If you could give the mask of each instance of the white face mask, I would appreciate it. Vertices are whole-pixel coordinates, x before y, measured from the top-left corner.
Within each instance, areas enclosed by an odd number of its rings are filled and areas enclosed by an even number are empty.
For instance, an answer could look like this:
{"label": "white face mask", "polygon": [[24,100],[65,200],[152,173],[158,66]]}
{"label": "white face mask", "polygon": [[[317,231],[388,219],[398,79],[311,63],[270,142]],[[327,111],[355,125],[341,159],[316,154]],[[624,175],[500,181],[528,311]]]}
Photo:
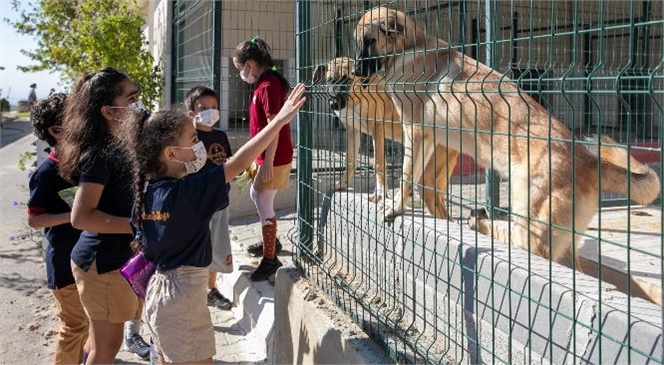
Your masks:
{"label": "white face mask", "polygon": [[202,141],[199,142],[190,147],[185,147],[173,146],[171,147],[178,148],[189,148],[194,152],[195,158],[193,161],[188,161],[174,160],[180,163],[184,164],[185,168],[187,174],[193,174],[201,170],[205,164],[207,160],[207,152],[204,145]]}
{"label": "white face mask", "polygon": [[244,68],[240,73],[240,78],[245,82],[249,84],[252,84],[256,82],[257,80],[258,79],[254,76],[248,73],[245,73]]}
{"label": "white face mask", "polygon": [[[142,115],[144,117],[149,116],[148,112],[140,100],[135,102],[131,103],[126,106],[109,106],[110,108],[115,109],[126,109],[131,110]],[[115,118],[112,119],[114,120],[121,123],[125,121],[126,116],[125,119]]]}
{"label": "white face mask", "polygon": [[211,127],[215,124],[216,124],[219,119],[219,111],[215,109],[209,109],[201,112],[197,115],[194,117],[194,121],[201,124]]}

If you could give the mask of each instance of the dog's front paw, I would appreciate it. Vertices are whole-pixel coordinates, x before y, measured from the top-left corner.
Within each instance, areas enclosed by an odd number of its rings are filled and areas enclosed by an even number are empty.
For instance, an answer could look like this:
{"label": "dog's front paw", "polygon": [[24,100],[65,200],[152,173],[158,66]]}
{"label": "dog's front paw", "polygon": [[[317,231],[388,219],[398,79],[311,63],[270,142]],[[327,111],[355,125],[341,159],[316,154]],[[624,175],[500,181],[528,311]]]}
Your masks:
{"label": "dog's front paw", "polygon": [[368,200],[375,203],[380,202],[385,200],[383,199],[388,199],[390,198],[390,194],[385,191],[381,190],[377,190],[369,196]]}
{"label": "dog's front paw", "polygon": [[375,203],[379,202],[383,200],[383,196],[377,191],[375,191],[375,192],[370,195],[369,194],[368,200]]}
{"label": "dog's front paw", "polygon": [[338,191],[345,191],[348,189],[348,185],[346,181],[344,180],[340,180],[342,181],[338,181],[335,185],[335,190]]}
{"label": "dog's front paw", "polygon": [[385,215],[384,222],[389,223],[393,223],[396,218],[397,217],[402,215],[404,213],[396,211],[395,209],[391,209],[387,211]]}

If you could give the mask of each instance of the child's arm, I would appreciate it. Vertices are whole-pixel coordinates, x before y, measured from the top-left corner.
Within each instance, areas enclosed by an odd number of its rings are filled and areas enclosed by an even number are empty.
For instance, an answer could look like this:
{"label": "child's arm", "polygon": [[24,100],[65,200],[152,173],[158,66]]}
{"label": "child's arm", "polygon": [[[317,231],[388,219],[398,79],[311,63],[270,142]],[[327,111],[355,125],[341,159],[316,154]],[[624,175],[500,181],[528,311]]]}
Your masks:
{"label": "child's arm", "polygon": [[306,100],[304,96],[305,89],[304,84],[299,83],[293,90],[281,110],[267,126],[253,138],[240,148],[224,165],[224,171],[226,182],[232,181],[234,177],[247,168],[261,152],[265,150],[271,142],[275,140],[283,126],[290,123]]}
{"label": "child's arm", "polygon": [[70,212],[57,214],[52,214],[48,213],[38,214],[28,212],[28,224],[31,228],[36,229],[58,226],[63,224],[70,223]]}
{"label": "child's arm", "polygon": [[76,194],[72,208],[71,219],[72,224],[75,228],[100,233],[119,234],[132,233],[129,217],[114,216],[103,212],[97,209],[98,204],[105,185],[94,183],[80,183],[79,187]]}

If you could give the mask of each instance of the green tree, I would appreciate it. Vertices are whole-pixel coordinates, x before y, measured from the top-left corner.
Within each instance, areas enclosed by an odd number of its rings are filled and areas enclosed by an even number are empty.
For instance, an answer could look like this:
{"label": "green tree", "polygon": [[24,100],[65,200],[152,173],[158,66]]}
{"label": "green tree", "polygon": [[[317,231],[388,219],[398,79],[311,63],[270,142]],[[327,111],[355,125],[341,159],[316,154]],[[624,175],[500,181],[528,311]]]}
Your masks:
{"label": "green tree", "polygon": [[163,75],[161,69],[145,47],[146,43],[141,30],[144,23],[142,11],[135,0],[38,0],[25,4],[17,0],[13,0],[13,8],[19,15],[17,20],[4,19],[20,34],[33,36],[37,41],[38,47],[33,50],[21,50],[36,63],[18,67],[22,72],[32,72],[46,70],[59,72],[63,81],[69,83],[85,74],[106,67],[113,67],[123,71],[141,88],[141,98],[145,105],[152,105],[161,100],[163,85]]}

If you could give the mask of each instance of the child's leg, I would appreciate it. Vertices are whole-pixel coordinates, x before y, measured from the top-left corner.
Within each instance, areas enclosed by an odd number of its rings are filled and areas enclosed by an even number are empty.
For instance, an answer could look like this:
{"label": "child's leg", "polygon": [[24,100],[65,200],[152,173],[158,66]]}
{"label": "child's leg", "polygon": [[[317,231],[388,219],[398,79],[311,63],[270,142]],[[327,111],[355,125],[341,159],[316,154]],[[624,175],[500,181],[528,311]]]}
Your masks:
{"label": "child's leg", "polygon": [[252,183],[250,190],[250,196],[256,207],[259,217],[262,222],[275,217],[274,205],[274,201],[277,191],[276,189],[268,189],[257,191]]}
{"label": "child's leg", "polygon": [[272,259],[276,257],[275,247],[276,245],[276,234],[277,228],[274,207],[274,201],[277,191],[274,189],[268,189],[260,191],[255,190],[252,183],[250,194],[252,200],[256,206],[260,221],[262,226],[263,244],[263,258]]}
{"label": "child's leg", "polygon": [[[226,270],[227,253],[230,253],[230,235],[228,229],[228,207],[214,213],[210,221],[210,235],[212,247],[212,260],[209,269],[207,284],[207,302],[208,306],[213,306],[223,310],[230,310],[233,304],[231,300],[222,295],[216,286],[219,273]],[[223,247],[227,245],[229,246],[228,251]]]}
{"label": "child's leg", "polygon": [[125,322],[124,325],[124,337],[127,338],[131,337],[131,335],[136,334],[140,334],[140,333],[142,326],[142,322],[139,318],[135,320],[130,320]]}
{"label": "child's leg", "polygon": [[60,289],[53,290],[53,294],[57,309],[57,314],[60,320],[60,326],[56,342],[56,348],[54,356],[55,363],[60,364],[81,364],[85,345],[88,335],[89,327],[87,318],[80,299],[76,285],[73,284]]}
{"label": "child's leg", "polygon": [[277,190],[273,189],[269,189],[258,191],[252,185],[251,196],[257,208],[259,217],[262,225],[263,251],[263,258],[257,268],[249,278],[253,281],[261,281],[269,279],[282,265],[276,256],[276,236],[277,230],[276,219],[273,205]]}
{"label": "child's leg", "polygon": [[208,290],[211,290],[216,288],[216,285],[217,273],[213,271],[209,271],[208,284]]}
{"label": "child's leg", "polygon": [[124,322],[124,343],[127,350],[131,352],[144,359],[150,358],[149,357],[150,346],[140,334],[143,323],[141,319],[136,319]]}

